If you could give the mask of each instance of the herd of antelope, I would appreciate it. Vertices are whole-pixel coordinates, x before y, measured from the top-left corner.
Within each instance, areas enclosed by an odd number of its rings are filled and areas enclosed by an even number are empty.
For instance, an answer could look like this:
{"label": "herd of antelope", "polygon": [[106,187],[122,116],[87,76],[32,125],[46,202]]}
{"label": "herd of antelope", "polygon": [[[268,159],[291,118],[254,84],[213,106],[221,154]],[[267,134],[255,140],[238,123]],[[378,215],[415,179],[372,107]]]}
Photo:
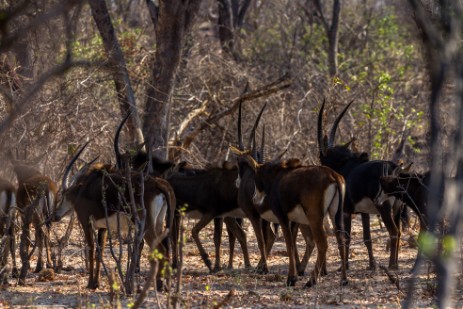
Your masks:
{"label": "herd of antelope", "polygon": [[[30,267],[31,243],[30,229],[33,224],[38,255],[35,271],[53,267],[50,256],[49,227],[74,210],[83,231],[87,248],[89,274],[87,288],[98,289],[103,250],[97,255],[97,249],[105,246],[108,230],[128,230],[138,217],[142,218],[142,236],[151,249],[157,248],[175,269],[178,262],[178,252],[180,209],[189,217],[198,219],[191,232],[203,260],[211,273],[220,270],[220,246],[223,221],[229,234],[230,256],[228,267],[233,268],[233,247],[237,238],[243,251],[245,268],[251,267],[245,233],[242,228],[243,218],[249,219],[255,233],[261,258],[255,270],[260,273],[268,273],[267,259],[276,237],[276,226],[281,228],[286,244],[289,266],[286,284],[294,287],[298,277],[303,275],[313,249],[317,247],[317,259],[305,287],[312,287],[327,271],[326,257],[328,246],[325,217],[329,217],[333,225],[340,256],[341,284],[348,284],[347,274],[352,218],[353,214],[361,213],[364,240],[369,256],[369,268],[373,269],[377,266],[373,255],[369,214],[380,215],[389,234],[391,245],[389,268],[397,269],[402,216],[407,205],[418,215],[421,230],[427,229],[426,201],[428,174],[407,173],[409,168],[390,161],[370,161],[368,153],[359,153],[351,150],[351,142],[336,146],[335,137],[338,125],[352,102],[348,104],[336,118],[328,134],[324,134],[323,124],[325,101],[318,114],[317,135],[320,165],[305,165],[298,159],[282,159],[283,154],[272,159],[266,158],[264,137],[258,147],[256,140],[256,131],[265,106],[261,109],[245,146],[241,129],[242,109],[239,105],[237,145],[229,148],[236,158],[234,162],[225,162],[222,166],[199,169],[192,168],[183,163],[164,161],[150,155],[145,151],[122,154],[119,148],[119,137],[128,115],[117,128],[114,142],[116,165],[89,162],[71,176],[77,161],[87,145],[83,146],[70,161],[64,173],[58,198],[58,187],[52,180],[35,169],[11,158],[17,178],[18,187],[0,178],[0,228],[1,238],[0,283],[7,284],[9,276],[17,277],[19,285],[24,285]],[[215,265],[213,265],[201,243],[200,231],[214,220]],[[20,218],[19,256],[22,264],[19,270],[16,264],[16,216]],[[306,249],[301,260],[297,251],[296,236],[300,230],[305,240]],[[44,247],[46,262],[42,259]]]}

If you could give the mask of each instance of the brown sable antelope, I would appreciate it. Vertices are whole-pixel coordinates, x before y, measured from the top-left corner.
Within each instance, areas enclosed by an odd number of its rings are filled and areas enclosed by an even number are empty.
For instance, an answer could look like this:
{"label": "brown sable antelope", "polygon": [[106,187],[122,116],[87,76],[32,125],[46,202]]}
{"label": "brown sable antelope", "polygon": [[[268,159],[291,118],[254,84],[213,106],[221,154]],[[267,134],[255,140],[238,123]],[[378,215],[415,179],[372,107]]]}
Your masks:
{"label": "brown sable antelope", "polygon": [[30,225],[33,224],[35,231],[35,244],[33,250],[38,247],[38,257],[35,272],[40,272],[44,265],[42,256],[44,246],[46,255],[46,268],[52,268],[51,252],[49,240],[49,226],[44,224],[49,215],[52,213],[55,207],[57,188],[55,182],[48,177],[44,175],[36,169],[21,163],[17,163],[20,161],[11,160],[18,180],[17,199],[17,204],[19,213],[22,220],[22,233],[20,237],[20,256],[22,263],[22,267],[19,276],[19,284],[24,286],[27,273],[30,267],[29,259],[31,254],[29,250],[31,244],[30,231]]}
{"label": "brown sable antelope", "polygon": [[[56,210],[51,217],[51,221],[58,221],[70,211],[74,210],[83,229],[89,257],[89,276],[87,288],[94,289],[99,287],[100,266],[104,250],[96,257],[96,250],[94,237],[95,229],[98,233],[98,248],[104,248],[107,236],[107,230],[126,232],[133,223],[134,217],[144,218],[142,214],[146,212],[144,223],[144,239],[152,250],[157,238],[161,236],[166,228],[171,232],[175,207],[175,196],[171,187],[166,180],[149,176],[145,177],[142,173],[132,172],[130,181],[133,188],[128,187],[128,180],[122,175],[113,171],[113,167],[95,164],[84,168],[74,176],[72,183],[69,182],[70,174],[73,165],[84,149],[86,144],[74,157],[67,166],[62,181],[62,198]],[[168,241],[158,246],[158,250],[168,259],[170,254]],[[127,201],[131,201],[130,192],[132,188],[134,194],[135,208],[131,208]],[[158,289],[162,289],[161,272],[158,272],[157,285]],[[138,209],[136,213],[131,209]],[[97,260],[95,268],[95,258]],[[159,263],[160,267],[164,263]]]}
{"label": "brown sable antelope", "polygon": [[[174,189],[177,201],[177,209],[183,209],[187,217],[200,220],[193,226],[192,235],[202,258],[210,272],[216,272],[221,269],[220,254],[220,248],[223,222],[225,222],[229,238],[230,252],[228,265],[229,269],[233,268],[234,246],[236,238],[239,242],[243,251],[245,267],[250,267],[249,254],[248,255],[246,235],[242,228],[242,220],[244,215],[240,210],[237,203],[237,189],[234,185],[238,173],[236,165],[229,162],[224,162],[221,167],[210,167],[203,169],[186,168],[184,163],[176,164],[153,157],[151,161],[154,175],[162,175],[167,179]],[[139,150],[131,156],[121,154],[119,147],[120,132],[129,115],[123,119],[116,132],[114,144],[117,166],[123,170],[129,161],[130,169],[139,170],[146,166],[150,159],[147,153]],[[215,266],[213,266],[200,240],[199,232],[213,220],[214,223]],[[175,234],[178,230],[180,216],[176,215]]]}
{"label": "brown sable antelope", "polygon": [[262,205],[265,197],[271,210],[278,220],[285,238],[289,261],[289,268],[287,282],[287,286],[294,286],[297,279],[295,259],[294,236],[290,225],[291,221],[300,224],[308,225],[313,239],[317,248],[317,260],[310,278],[304,287],[311,287],[317,283],[319,276],[326,273],[326,254],[328,246],[327,237],[324,227],[324,217],[328,213],[336,228],[336,236],[341,258],[341,284],[347,284],[342,221],[342,207],[344,199],[345,185],[343,177],[329,168],[322,166],[301,166],[299,160],[277,161],[260,164],[247,152],[243,152],[231,145],[231,149],[237,156],[244,156],[255,174],[254,178],[255,184],[253,199],[254,205]]}
{"label": "brown sable antelope", "polygon": [[15,230],[14,221],[16,214],[16,189],[10,182],[0,177],[0,249],[2,250],[1,254],[0,269],[0,284],[7,284],[7,273],[2,273],[3,268],[7,265],[9,253],[11,256],[13,266],[12,270],[14,275],[17,275],[18,270],[16,264],[15,256],[16,246],[15,239],[16,235]]}
{"label": "brown sable antelope", "polygon": [[400,228],[401,216],[403,212],[404,204],[396,199],[384,193],[380,183],[380,177],[387,175],[392,175],[398,167],[394,162],[381,160],[370,161],[367,153],[354,152],[349,148],[353,140],[343,145],[335,145],[335,136],[338,125],[343,116],[352,103],[348,104],[336,118],[328,136],[323,136],[323,116],[325,101],[319,110],[317,130],[319,153],[321,164],[329,167],[344,176],[346,180],[346,198],[344,208],[344,224],[346,236],[347,259],[349,250],[350,242],[352,215],[358,213],[362,215],[363,239],[368,251],[369,259],[369,269],[376,269],[376,264],[373,253],[372,246],[369,215],[373,214],[380,215],[388,231],[391,242],[391,250],[389,262],[389,269],[398,269],[398,256],[401,232]]}
{"label": "brown sable antelope", "polygon": [[[278,224],[277,218],[275,217],[266,201],[261,205],[255,205],[252,199],[255,189],[254,171],[249,165],[245,156],[237,156],[237,161],[239,173],[237,180],[238,194],[238,203],[240,207],[246,215],[254,229],[261,257],[257,266],[257,271],[261,273],[268,273],[267,259],[276,237],[275,233],[271,226],[272,223]],[[300,228],[306,242],[306,250],[302,261],[300,261],[296,245],[294,245],[297,271],[299,275],[303,275],[307,264],[315,245],[310,236],[310,231],[307,226],[301,225]],[[255,133],[261,117],[265,109],[266,105],[264,105],[258,115],[250,134],[249,138],[248,149],[250,148],[253,159],[260,163],[264,163],[264,159],[265,129],[262,138],[260,153],[257,149],[255,139]],[[245,152],[242,131],[242,105],[240,101],[237,127],[238,131],[238,148],[241,152]],[[292,222],[293,236],[297,235],[298,224]],[[296,243],[296,237],[293,242]]]}

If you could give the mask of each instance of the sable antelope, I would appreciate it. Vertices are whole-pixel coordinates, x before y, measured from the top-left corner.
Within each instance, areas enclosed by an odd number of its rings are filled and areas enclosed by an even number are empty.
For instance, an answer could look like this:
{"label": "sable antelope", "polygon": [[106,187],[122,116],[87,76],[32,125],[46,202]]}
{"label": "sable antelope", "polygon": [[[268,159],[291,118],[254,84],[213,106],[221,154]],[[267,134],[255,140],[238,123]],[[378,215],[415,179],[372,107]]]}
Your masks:
{"label": "sable antelope", "polygon": [[320,275],[326,273],[327,236],[324,229],[324,217],[328,212],[336,228],[336,234],[341,258],[342,284],[347,284],[345,269],[345,258],[343,238],[342,215],[342,208],[345,191],[344,178],[329,168],[322,166],[301,166],[298,162],[293,160],[286,162],[272,162],[261,164],[257,163],[251,155],[242,152],[231,145],[231,150],[239,156],[244,156],[255,174],[255,188],[252,202],[256,205],[262,205],[263,200],[267,197],[270,208],[277,218],[284,234],[289,260],[289,268],[287,282],[287,286],[294,286],[297,279],[294,248],[294,236],[290,226],[290,221],[309,226],[312,238],[316,245],[318,253],[314,269],[309,280],[304,286],[310,287],[316,284]]}
{"label": "sable antelope", "polygon": [[427,210],[427,196],[429,191],[430,171],[423,174],[415,173],[409,173],[404,169],[399,167],[397,170],[393,171],[392,175],[382,176],[380,179],[381,186],[384,192],[399,199],[409,206],[416,214],[419,218],[421,230],[426,230],[428,225]]}
{"label": "sable antelope", "polygon": [[[16,257],[15,253],[16,247],[15,237],[16,237],[14,222],[16,214],[16,189],[10,182],[4,179],[0,178],[0,245],[1,251],[0,272],[7,265],[8,255],[10,253],[12,260],[13,267],[12,272],[17,275]],[[7,284],[7,273],[1,273],[0,284]]]}
{"label": "sable antelope", "polygon": [[[230,251],[228,268],[233,268],[233,257],[235,238],[239,241],[243,251],[245,267],[250,267],[249,256],[247,248],[246,236],[242,228],[242,219],[245,215],[240,212],[237,203],[237,190],[233,185],[237,175],[237,167],[230,162],[224,162],[222,167],[211,167],[204,169],[195,169],[186,167],[184,163],[176,164],[153,157],[151,162],[154,175],[161,175],[167,179],[174,189],[177,200],[177,209],[183,209],[186,204],[186,216],[200,220],[195,225],[192,231],[192,235],[199,249],[201,256],[210,272],[220,271],[220,247],[223,221],[225,222],[229,238]],[[114,142],[117,166],[122,169],[128,164],[135,170],[142,169],[149,161],[148,154],[140,149],[133,155],[128,154],[122,155],[119,149],[120,132],[130,114],[123,119],[117,129]],[[213,219],[214,223],[215,264],[214,269],[200,241],[199,233]],[[180,221],[177,220],[176,229]]]}
{"label": "sable antelope", "polygon": [[[249,165],[245,156],[238,155],[237,160],[239,173],[237,181],[238,193],[238,203],[253,227],[256,236],[261,258],[257,266],[257,271],[261,273],[268,273],[267,258],[275,240],[276,236],[271,227],[271,223],[278,224],[278,220],[272,212],[266,200],[262,205],[255,205],[252,200],[255,190],[255,172]],[[307,264],[315,245],[311,238],[310,231],[307,226],[301,225],[301,230],[306,242],[306,251],[301,262],[297,253],[296,238],[298,225],[292,222],[296,263],[297,270],[299,275],[303,275]],[[262,136],[261,149],[257,151],[255,139],[255,133],[261,117],[265,109],[266,103],[260,111],[257,117],[249,137],[249,143],[248,147],[252,147],[250,152],[254,160],[260,163],[264,163],[265,129]],[[245,152],[242,131],[242,105],[240,101],[237,127],[238,131],[238,148],[240,152]]]}
{"label": "sable antelope", "polygon": [[428,229],[427,199],[429,192],[430,171],[423,174],[406,172],[401,168],[399,168],[390,175],[381,177],[380,180],[382,188],[384,192],[399,199],[409,206],[415,213],[418,217],[420,222],[420,235]]}
{"label": "sable antelope", "polygon": [[[209,168],[193,175],[189,175],[182,173],[176,173],[168,177],[167,179],[174,189],[177,199],[179,208],[186,204],[186,215],[199,220],[192,229],[192,236],[208,269],[212,272],[220,268],[220,259],[216,253],[216,262],[214,270],[207,254],[202,245],[199,235],[200,231],[210,222],[215,218],[244,218],[244,213],[238,208],[237,197],[238,190],[234,185],[238,172],[237,167],[233,165],[228,167],[223,167]],[[246,236],[244,231],[240,228],[231,233],[236,236],[241,245],[243,252],[246,267],[250,267],[249,257],[247,249]],[[219,246],[220,235],[215,233],[214,238],[217,253]],[[234,227],[227,221],[227,228]]]}
{"label": "sable antelope", "polygon": [[362,219],[364,242],[367,248],[369,257],[369,269],[375,269],[376,265],[372,248],[370,228],[369,214],[380,214],[389,234],[391,242],[391,250],[389,264],[389,268],[394,269],[398,267],[398,255],[400,239],[400,219],[404,205],[393,197],[389,197],[381,190],[380,177],[392,173],[398,166],[390,161],[370,161],[367,153],[352,152],[349,147],[353,140],[343,145],[335,145],[335,136],[338,125],[343,116],[352,103],[351,101],[336,118],[328,136],[323,136],[323,116],[325,101],[319,110],[317,130],[320,160],[322,165],[328,166],[345,177],[346,181],[346,199],[344,207],[344,225],[346,233],[347,260],[349,250],[351,230],[352,214],[361,213]]}
{"label": "sable antelope", "polygon": [[[63,176],[62,185],[63,196],[57,209],[51,217],[51,221],[58,221],[70,211],[75,210],[78,219],[83,229],[88,250],[89,262],[89,276],[87,288],[94,289],[99,287],[100,263],[103,258],[103,249],[97,259],[95,268],[95,254],[94,231],[98,230],[98,244],[102,249],[106,241],[108,227],[112,231],[117,230],[126,231],[133,222],[135,214],[125,201],[130,201],[128,182],[123,175],[113,171],[112,167],[96,164],[88,167],[76,175],[71,185],[69,181],[69,175],[73,165],[84,149],[86,144],[73,158],[68,165]],[[146,211],[144,227],[144,238],[151,250],[157,238],[162,234],[164,229],[168,228],[171,232],[176,201],[172,188],[165,180],[148,176],[146,177],[141,173],[133,172],[130,177],[136,206],[139,211],[136,216],[142,217],[142,213]],[[169,252],[166,244],[160,244],[158,250],[168,258]],[[162,287],[160,280],[160,272],[158,272],[158,288]]]}
{"label": "sable antelope", "polygon": [[30,225],[33,224],[35,231],[35,246],[38,247],[38,257],[35,272],[40,272],[43,268],[43,260],[42,255],[44,246],[46,253],[46,268],[52,268],[51,251],[49,241],[49,226],[44,227],[45,220],[54,211],[57,191],[57,185],[48,177],[41,174],[38,170],[27,165],[21,164],[16,161],[12,160],[18,181],[17,198],[18,209],[22,220],[22,233],[20,239],[20,255],[22,263],[22,267],[19,276],[19,285],[26,285],[25,279],[30,266],[29,257],[30,259]]}

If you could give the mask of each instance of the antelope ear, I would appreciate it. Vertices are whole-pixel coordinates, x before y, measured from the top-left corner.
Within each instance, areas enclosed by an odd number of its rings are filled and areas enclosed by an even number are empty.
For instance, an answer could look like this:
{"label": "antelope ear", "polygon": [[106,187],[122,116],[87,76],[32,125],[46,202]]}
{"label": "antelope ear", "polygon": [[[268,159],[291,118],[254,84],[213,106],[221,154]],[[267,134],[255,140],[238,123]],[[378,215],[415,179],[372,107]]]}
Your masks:
{"label": "antelope ear", "polygon": [[251,155],[247,154],[246,156],[246,160],[249,164],[251,168],[255,171],[257,171],[257,170],[260,166],[260,165]]}
{"label": "antelope ear", "polygon": [[231,145],[230,148],[229,146],[231,152],[236,155],[238,156],[242,156],[247,154],[247,152],[245,151],[243,151]]}
{"label": "antelope ear", "polygon": [[401,171],[399,172],[404,173],[408,173],[410,171],[411,167],[413,164],[413,162],[409,163],[409,164],[405,166],[401,165]]}

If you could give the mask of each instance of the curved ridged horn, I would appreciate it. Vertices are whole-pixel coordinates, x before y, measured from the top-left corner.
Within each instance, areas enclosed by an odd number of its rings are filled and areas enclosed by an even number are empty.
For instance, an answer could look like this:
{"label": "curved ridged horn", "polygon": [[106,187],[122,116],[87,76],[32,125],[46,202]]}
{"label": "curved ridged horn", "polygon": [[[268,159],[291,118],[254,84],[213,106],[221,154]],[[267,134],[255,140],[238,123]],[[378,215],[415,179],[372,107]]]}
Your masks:
{"label": "curved ridged horn", "polygon": [[121,169],[122,167],[122,159],[121,161],[122,156],[120,152],[119,145],[120,131],[121,133],[122,128],[128,119],[131,114],[130,110],[119,125],[117,129],[114,141],[114,148],[116,159],[116,165],[118,169]]}
{"label": "curved ridged horn", "polygon": [[267,105],[267,102],[266,102],[261,109],[256,119],[250,135],[249,138],[249,145],[253,143],[252,142],[254,138],[256,130],[260,121],[262,115]]}
{"label": "curved ridged horn", "polygon": [[240,100],[239,105],[238,122],[237,126],[238,132],[238,147],[242,152],[244,149],[242,134],[242,125],[241,127],[242,119],[242,100]]}
{"label": "curved ridged horn", "polygon": [[347,105],[343,110],[336,118],[330,131],[328,142],[328,148],[332,148],[334,147],[335,137],[336,131],[339,123],[342,118],[346,112],[347,110],[353,102],[353,99],[351,102],[347,104]]}
{"label": "curved ridged horn", "polygon": [[89,140],[74,156],[66,168],[63,176],[62,183],[62,190],[64,191],[68,189],[69,183],[69,175],[72,168],[72,167],[80,155],[90,142]]}
{"label": "curved ridged horn", "polygon": [[264,164],[265,162],[265,123],[263,126],[261,142],[260,157],[258,161],[258,163]]}
{"label": "curved ridged horn", "polygon": [[325,144],[323,138],[323,117],[325,102],[325,98],[319,111],[317,125],[317,136],[319,151],[319,155],[321,159],[324,156],[325,152]]}

